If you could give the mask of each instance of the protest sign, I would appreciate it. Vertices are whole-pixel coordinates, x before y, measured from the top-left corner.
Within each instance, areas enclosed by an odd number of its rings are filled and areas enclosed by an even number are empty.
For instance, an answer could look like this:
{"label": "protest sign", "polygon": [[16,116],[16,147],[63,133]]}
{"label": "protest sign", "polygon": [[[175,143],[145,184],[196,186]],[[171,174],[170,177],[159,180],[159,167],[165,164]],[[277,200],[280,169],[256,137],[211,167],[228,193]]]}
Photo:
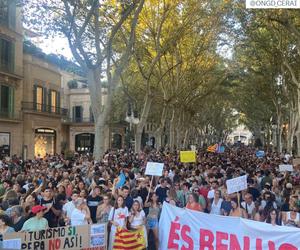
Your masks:
{"label": "protest sign", "polygon": [[189,163],[196,162],[196,152],[194,151],[180,151],[180,162],[185,163]]}
{"label": "protest sign", "polygon": [[44,230],[33,232],[26,232],[8,233],[3,236],[3,248],[4,246],[8,249],[26,249],[31,250],[35,249],[44,250],[51,250],[68,249],[72,250],[85,249],[106,250],[107,239],[106,224],[96,224],[94,225],[70,226],[66,227],[50,228]]}
{"label": "protest sign", "polygon": [[259,158],[263,158],[265,156],[265,152],[261,150],[260,151],[256,151],[256,157]]}
{"label": "protest sign", "polygon": [[237,217],[221,216],[193,211],[193,210],[179,208],[164,202],[159,224],[159,232],[160,250],[171,249],[207,249],[215,250],[222,249],[239,250],[243,249],[252,250],[298,250],[300,245],[300,230],[297,228],[282,226],[276,226],[266,223],[254,221]]}
{"label": "protest sign", "polygon": [[290,171],[288,172],[293,172],[294,170],[293,169],[293,165],[285,164],[281,164],[283,165],[279,165],[279,171],[281,172]]}
{"label": "protest sign", "polygon": [[239,192],[239,191],[247,189],[247,177],[248,176],[244,175],[242,176],[228,180],[226,181],[227,189],[228,194],[233,194],[231,193]]}
{"label": "protest sign", "polygon": [[163,163],[151,162],[147,162],[146,168],[145,175],[160,176],[162,176],[163,169],[164,165]]}

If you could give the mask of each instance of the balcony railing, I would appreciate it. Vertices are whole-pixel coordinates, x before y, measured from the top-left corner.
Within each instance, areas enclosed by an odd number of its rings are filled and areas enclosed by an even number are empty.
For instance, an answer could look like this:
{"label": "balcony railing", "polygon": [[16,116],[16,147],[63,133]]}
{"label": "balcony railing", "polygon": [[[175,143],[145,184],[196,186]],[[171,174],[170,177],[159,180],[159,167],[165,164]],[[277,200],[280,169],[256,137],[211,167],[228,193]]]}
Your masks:
{"label": "balcony railing", "polygon": [[0,119],[15,120],[19,120],[21,119],[20,114],[20,112],[13,112],[6,110],[0,110]]}
{"label": "balcony railing", "polygon": [[22,67],[10,64],[5,63],[1,63],[0,61],[0,72],[2,72],[15,75],[20,76],[22,76],[23,72],[23,71]]}
{"label": "balcony railing", "polygon": [[76,117],[68,117],[64,119],[64,122],[69,123],[94,123],[94,119],[93,118],[83,117],[84,118]]}
{"label": "balcony railing", "polygon": [[36,111],[37,112],[53,114],[63,116],[67,116],[68,114],[68,110],[63,108],[52,106],[42,104],[38,103],[30,102],[22,102],[22,110]]}

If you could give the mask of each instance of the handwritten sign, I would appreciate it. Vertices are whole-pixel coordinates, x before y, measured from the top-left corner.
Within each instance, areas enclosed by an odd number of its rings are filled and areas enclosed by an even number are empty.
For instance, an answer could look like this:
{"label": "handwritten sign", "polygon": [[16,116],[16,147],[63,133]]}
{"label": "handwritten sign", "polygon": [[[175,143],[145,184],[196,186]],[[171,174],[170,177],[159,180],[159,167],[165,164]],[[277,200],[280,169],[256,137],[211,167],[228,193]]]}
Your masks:
{"label": "handwritten sign", "polygon": [[70,226],[66,227],[50,228],[44,230],[33,232],[24,232],[8,233],[4,235],[3,240],[3,246],[6,245],[8,249],[24,249],[33,250],[37,249],[44,250],[53,250],[68,249],[72,250],[83,249],[93,249],[102,250],[106,249],[106,238],[107,240],[106,224],[96,224],[94,225]]}
{"label": "handwritten sign", "polygon": [[283,165],[279,165],[279,171],[281,172],[290,171],[288,172],[293,172],[294,171],[293,166],[294,165],[285,164],[281,164]]}
{"label": "handwritten sign", "polygon": [[163,169],[164,165],[163,163],[151,162],[147,162],[146,168],[145,175],[160,176],[162,176]]}
{"label": "handwritten sign", "polygon": [[233,194],[231,193],[239,192],[239,191],[247,189],[247,176],[245,175],[243,176],[242,176],[228,180],[226,181],[227,189],[228,194]]}
{"label": "handwritten sign", "polygon": [[196,152],[194,151],[180,151],[180,162],[185,163],[191,163],[196,162]]}

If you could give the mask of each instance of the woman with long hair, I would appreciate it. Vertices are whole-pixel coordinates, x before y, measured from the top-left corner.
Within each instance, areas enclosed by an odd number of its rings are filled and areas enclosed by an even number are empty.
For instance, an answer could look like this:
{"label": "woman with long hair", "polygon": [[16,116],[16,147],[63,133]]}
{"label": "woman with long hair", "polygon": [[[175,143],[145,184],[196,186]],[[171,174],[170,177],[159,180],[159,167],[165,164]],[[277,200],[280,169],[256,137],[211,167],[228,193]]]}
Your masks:
{"label": "woman with long hair", "polygon": [[111,224],[110,236],[109,245],[109,249],[113,249],[114,240],[115,238],[115,234],[117,230],[117,228],[121,228],[119,227],[125,228],[126,226],[128,215],[129,217],[128,209],[125,205],[125,202],[123,197],[122,196],[118,196],[116,202],[114,206],[110,211],[108,219]]}
{"label": "woman with long hair", "polygon": [[101,204],[97,207],[96,218],[98,223],[107,223],[108,221],[110,211],[112,208],[112,206],[110,204],[110,197],[108,195],[104,195],[103,198],[103,203]]}
{"label": "woman with long hair", "polygon": [[147,233],[145,225],[146,225],[146,218],[145,213],[142,209],[139,201],[135,200],[137,201],[134,201],[132,206],[129,218],[129,224],[130,229],[137,229],[142,228],[144,232],[144,237],[146,244],[146,248],[147,246]]}
{"label": "woman with long hair", "polygon": [[272,226],[281,225],[281,222],[278,210],[277,210],[273,208],[273,209],[270,210],[268,214],[267,218],[265,222],[274,225]]}
{"label": "woman with long hair", "polygon": [[247,214],[245,210],[238,205],[238,201],[237,198],[232,198],[231,200],[231,204],[232,208],[230,212],[229,216],[245,218],[247,218]]}
{"label": "woman with long hair", "polygon": [[199,204],[198,195],[195,193],[190,193],[188,197],[188,201],[186,207],[188,209],[196,211],[203,211],[203,209],[201,205]]}
{"label": "woman with long hair", "polygon": [[158,196],[155,194],[157,193],[151,193],[149,197],[146,201],[144,206],[149,208],[149,212],[147,216],[147,232],[148,230],[147,236],[149,232],[151,230],[153,233],[155,245],[155,249],[158,249],[158,225],[161,208],[160,204],[158,202]]}

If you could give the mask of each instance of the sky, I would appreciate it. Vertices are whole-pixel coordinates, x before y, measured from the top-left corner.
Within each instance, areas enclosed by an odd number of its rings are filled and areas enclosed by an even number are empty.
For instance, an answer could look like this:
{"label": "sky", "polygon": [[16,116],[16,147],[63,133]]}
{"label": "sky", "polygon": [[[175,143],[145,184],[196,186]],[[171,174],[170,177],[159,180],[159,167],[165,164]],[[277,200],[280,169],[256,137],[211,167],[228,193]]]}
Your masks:
{"label": "sky", "polygon": [[60,54],[64,56],[68,59],[73,59],[72,53],[69,47],[67,39],[63,37],[48,38],[42,37],[37,38],[39,39],[30,39],[47,54],[53,53],[54,54]]}

